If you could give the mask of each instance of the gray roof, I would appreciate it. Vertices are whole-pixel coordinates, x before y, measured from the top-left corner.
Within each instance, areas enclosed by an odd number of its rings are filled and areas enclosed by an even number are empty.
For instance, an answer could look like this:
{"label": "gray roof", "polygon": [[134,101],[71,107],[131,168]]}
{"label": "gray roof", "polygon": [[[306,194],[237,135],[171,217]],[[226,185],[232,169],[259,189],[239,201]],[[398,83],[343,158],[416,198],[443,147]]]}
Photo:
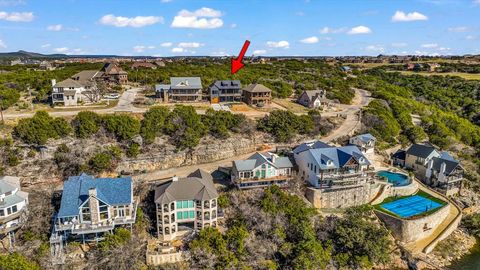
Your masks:
{"label": "gray roof", "polygon": [[303,143],[296,147],[293,151],[294,154],[298,154],[305,151],[311,149],[326,148],[333,147],[321,141],[314,141],[316,142],[311,142]]}
{"label": "gray roof", "polygon": [[28,193],[22,191],[18,191],[15,193],[5,197],[4,200],[4,201],[0,206],[0,208],[6,208],[24,201],[28,198]]}
{"label": "gray roof", "polygon": [[83,87],[83,85],[79,82],[70,78],[67,79],[62,81],[55,84],[54,87],[58,88],[59,87],[64,88],[68,88],[72,87],[77,88]]}
{"label": "gray roof", "polygon": [[239,80],[216,80],[210,87],[210,88],[225,89],[239,89],[241,88],[241,84]]}
{"label": "gray roof", "polygon": [[[160,185],[155,188],[155,192],[154,199],[155,203],[162,204],[166,204],[174,201],[181,200],[210,200],[218,197],[218,194],[211,178],[211,176],[203,178],[189,176],[184,178],[178,178],[178,180],[171,180],[166,183]],[[207,173],[201,171],[199,172],[195,171],[190,175],[202,175],[206,176]]]}
{"label": "gray roof", "polygon": [[20,188],[20,179],[19,177],[9,176],[1,176],[0,179],[0,194],[4,194],[12,191],[18,188]]}
{"label": "gray roof", "polygon": [[70,77],[72,79],[79,82],[79,83],[84,85],[88,85],[92,84],[92,80],[93,80],[98,77],[100,77],[103,73],[103,72],[96,70],[85,70],[77,73]]}
{"label": "gray roof", "polygon": [[[293,166],[291,162],[288,157],[282,157],[269,153],[261,153],[257,152],[245,160],[237,160],[232,163],[236,167],[237,171],[250,171],[256,168],[265,163],[268,163],[272,165],[276,168],[292,168]],[[274,160],[272,158],[275,156]]]}
{"label": "gray roof", "polygon": [[357,138],[361,140],[361,141],[366,143],[370,141],[376,141],[376,139],[372,134],[368,133],[367,134],[363,134],[355,136],[354,138]]}
{"label": "gray roof", "polygon": [[105,203],[109,205],[125,205],[133,203],[133,185],[130,177],[118,178],[98,178],[96,179],[92,176],[86,174],[82,174],[79,176],[75,176],[69,177],[67,181],[64,182],[64,187],[62,195],[60,209],[58,213],[58,217],[70,217],[79,215],[79,208],[89,197],[88,192],[90,188],[95,188],[97,192],[97,198]]}
{"label": "gray roof", "polygon": [[445,174],[448,175],[454,171],[458,166],[460,166],[459,162],[455,160],[445,159],[443,158],[433,157],[433,167],[432,167],[435,171],[439,172],[441,168],[442,163],[445,163],[446,167],[445,170]]}
{"label": "gray roof", "polygon": [[418,144],[414,144],[406,151],[406,155],[407,154],[423,158],[426,158],[432,154],[432,152],[436,152],[436,150],[434,147],[425,145]]}
{"label": "gray roof", "polygon": [[272,90],[261,84],[251,84],[242,90],[249,92],[272,92]]}
{"label": "gray roof", "polygon": [[310,100],[314,100],[312,99],[318,95],[320,97],[321,97],[325,94],[325,90],[304,90],[305,95],[306,94],[309,99]]}
{"label": "gray roof", "polygon": [[170,80],[172,89],[198,89],[202,88],[201,80],[200,77],[171,77]]}
{"label": "gray roof", "polygon": [[158,84],[156,85],[155,86],[155,90],[156,92],[160,92],[169,91],[170,87],[170,85],[166,84]]}
{"label": "gray roof", "polygon": [[213,183],[213,178],[211,174],[201,169],[197,169],[197,170],[189,174],[188,177],[195,177],[203,179],[208,181],[212,181]]}
{"label": "gray roof", "polygon": [[[370,165],[370,162],[357,147],[358,146],[350,145],[349,146],[337,147],[322,148],[312,149],[308,150],[313,158],[317,163],[322,170],[326,169],[341,168],[352,158],[357,161],[361,165]],[[332,165],[328,165],[330,160]]]}

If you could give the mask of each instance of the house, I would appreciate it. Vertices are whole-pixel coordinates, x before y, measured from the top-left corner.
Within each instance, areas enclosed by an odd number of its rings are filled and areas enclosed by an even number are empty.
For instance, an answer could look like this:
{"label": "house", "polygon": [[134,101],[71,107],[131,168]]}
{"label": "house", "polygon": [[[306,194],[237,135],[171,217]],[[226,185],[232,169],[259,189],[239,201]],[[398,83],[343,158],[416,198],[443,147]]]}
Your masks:
{"label": "house", "polygon": [[245,160],[237,160],[232,162],[231,182],[239,188],[244,189],[270,186],[274,184],[281,186],[285,186],[292,177],[293,171],[293,165],[288,157],[281,157],[273,153],[261,153],[257,152]]}
{"label": "house", "polygon": [[341,66],[340,68],[342,72],[347,73],[351,73],[352,71],[352,69],[348,66]]}
{"label": "house", "polygon": [[165,67],[166,63],[165,65],[165,62],[161,61],[156,61],[155,64],[156,65],[159,67]]}
{"label": "house", "polygon": [[342,208],[361,205],[369,202],[378,192],[378,185],[372,185],[375,176],[372,170],[371,163],[358,147],[354,145],[339,147],[325,147],[325,143],[318,143],[317,148],[313,148],[313,144],[300,146],[294,149],[294,156],[298,169],[299,176],[309,184],[306,194],[307,199],[317,208]]}
{"label": "house", "polygon": [[363,134],[352,137],[348,140],[351,145],[355,145],[365,154],[373,154],[376,141],[375,137],[369,133],[365,134]]}
{"label": "house", "polygon": [[53,70],[55,69],[51,63],[47,61],[42,61],[39,65],[39,70],[49,70],[47,71]]}
{"label": "house", "polygon": [[114,63],[107,63],[102,67],[101,72],[102,72],[100,78],[108,85],[122,85],[127,83],[128,81],[128,73],[123,70],[118,64]]}
{"label": "house", "polygon": [[297,101],[300,104],[306,107],[311,108],[317,108],[321,107],[322,103],[325,103],[326,97],[326,91],[324,90],[306,90],[302,92]]}
{"label": "house", "polygon": [[405,168],[412,170],[417,178],[426,184],[437,189],[447,195],[452,195],[458,193],[461,187],[461,183],[463,180],[463,174],[464,170],[459,161],[455,160],[451,155],[446,152],[440,152],[430,145],[414,144],[406,151],[405,160]]}
{"label": "house", "polygon": [[241,84],[239,80],[218,80],[209,86],[208,92],[210,97],[210,103],[229,102],[241,102],[242,96]]}
{"label": "house", "polygon": [[243,98],[244,102],[248,104],[249,105],[253,105],[262,106],[266,104],[270,104],[271,103],[272,95],[272,90],[268,88],[261,84],[251,84],[246,87],[242,90]]}
{"label": "house", "polygon": [[0,238],[15,231],[25,223],[27,218],[28,197],[28,193],[21,191],[20,180],[18,177],[8,176],[1,176],[0,179]]}
{"label": "house", "polygon": [[75,106],[80,104],[78,103],[94,103],[100,101],[100,95],[99,90],[97,86],[97,79],[102,73],[98,71],[92,70],[85,70],[87,71],[82,71],[74,75],[67,79],[57,83],[56,80],[52,80],[52,104],[62,104],[65,106]]}
{"label": "house", "polygon": [[391,157],[392,163],[393,167],[394,166],[404,167],[405,165],[406,151],[401,149],[399,150],[398,150],[394,153],[393,153]]}
{"label": "house", "polygon": [[212,176],[206,172],[201,170],[197,170],[185,178],[174,177],[165,183],[161,184],[155,188],[154,200],[156,207],[157,229],[158,238],[162,241],[171,241],[190,232],[199,230],[203,228],[217,226],[217,203],[218,195],[213,182]]}
{"label": "house", "polygon": [[54,216],[54,230],[51,237],[51,243],[55,242],[54,240],[66,241],[70,238],[76,238],[81,237],[84,243],[87,240],[94,240],[98,241],[104,233],[111,232],[118,226],[131,226],[135,223],[137,206],[133,196],[133,185],[131,177],[117,178],[94,178],[92,175],[82,174],[79,176],[71,176],[64,183],[59,212]]}
{"label": "house", "polygon": [[197,102],[202,101],[202,88],[201,79],[198,77],[171,77],[170,80],[169,100],[175,102]]}
{"label": "house", "polygon": [[437,63],[428,63],[424,65],[428,68],[429,73],[430,72],[434,72],[438,69],[437,68],[441,67],[441,65]]}
{"label": "house", "polygon": [[161,98],[165,101],[163,102],[168,102],[168,97],[170,90],[170,85],[166,84],[157,84],[156,86],[155,84],[155,90],[156,96],[157,98]]}
{"label": "house", "polygon": [[149,62],[134,62],[131,67],[131,69],[143,69],[141,68],[148,69],[153,69],[153,70],[157,68],[157,66],[156,65]]}

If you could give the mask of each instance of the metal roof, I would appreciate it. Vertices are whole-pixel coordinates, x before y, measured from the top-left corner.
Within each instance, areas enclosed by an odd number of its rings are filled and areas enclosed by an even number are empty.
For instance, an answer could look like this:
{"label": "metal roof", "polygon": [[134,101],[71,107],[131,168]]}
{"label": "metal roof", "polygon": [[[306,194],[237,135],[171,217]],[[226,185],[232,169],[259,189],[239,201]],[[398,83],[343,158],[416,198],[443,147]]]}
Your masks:
{"label": "metal roof", "polygon": [[314,141],[312,142],[308,142],[300,144],[300,145],[293,149],[293,153],[296,154],[298,154],[305,151],[311,149],[326,148],[333,147],[329,145],[328,144],[321,141]]}
{"label": "metal roof", "polygon": [[170,80],[172,89],[198,89],[202,88],[201,80],[200,77],[171,77]]}
{"label": "metal roof", "polygon": [[4,194],[12,191],[18,188],[20,188],[20,179],[19,177],[9,176],[1,176],[0,179],[0,194]]}
{"label": "metal roof", "polygon": [[356,160],[360,165],[370,165],[370,162],[357,147],[358,146],[350,145],[349,146],[337,147],[322,148],[312,149],[308,150],[311,156],[316,162],[322,170],[327,169],[335,169],[344,167],[347,162],[352,158]]}
{"label": "metal roof", "polygon": [[210,87],[210,88],[225,89],[233,89],[233,90],[242,88],[241,87],[241,84],[239,80],[216,80]]}
{"label": "metal roof", "polygon": [[69,177],[67,181],[64,182],[64,187],[62,195],[60,209],[58,213],[58,217],[69,217],[79,215],[79,208],[88,198],[88,190],[92,188],[96,188],[98,199],[109,205],[124,205],[133,203],[133,190],[131,177],[117,178],[94,178],[93,176],[82,173],[80,176],[75,176]]}
{"label": "metal roof", "polygon": [[261,153],[257,152],[245,160],[237,160],[233,162],[234,166],[236,167],[238,171],[249,171],[255,169],[263,164],[268,163],[272,165],[276,168],[289,168],[294,167],[288,157],[281,157],[277,155],[270,153]]}
{"label": "metal roof", "polygon": [[361,141],[366,143],[370,141],[376,141],[376,139],[372,134],[369,133],[365,134],[358,135],[352,138],[357,138],[361,140]]}

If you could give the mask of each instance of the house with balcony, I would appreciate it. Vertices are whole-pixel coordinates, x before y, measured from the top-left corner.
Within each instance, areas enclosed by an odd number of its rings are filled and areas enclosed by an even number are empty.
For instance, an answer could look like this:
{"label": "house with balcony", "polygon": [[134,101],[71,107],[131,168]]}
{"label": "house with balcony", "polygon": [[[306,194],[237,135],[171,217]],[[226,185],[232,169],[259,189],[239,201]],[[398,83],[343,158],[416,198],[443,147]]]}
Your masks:
{"label": "house with balcony", "polygon": [[104,81],[107,85],[122,85],[128,83],[128,73],[121,68],[119,64],[113,63],[107,63],[102,67],[101,72],[99,78]]}
{"label": "house with balcony", "polygon": [[261,106],[272,103],[271,102],[272,96],[272,90],[261,84],[250,84],[242,90],[243,100],[246,104],[250,105]]}
{"label": "house with balcony", "polygon": [[354,145],[355,145],[365,154],[373,154],[374,152],[375,145],[376,141],[375,137],[369,133],[365,134],[363,134],[352,137],[349,140],[349,144]]}
{"label": "house with balcony", "polygon": [[318,148],[313,148],[314,143],[311,147],[306,148],[301,145],[304,150],[294,149],[294,155],[295,161],[298,167],[298,173],[301,178],[306,181],[309,187],[306,195],[315,207],[322,208],[342,208],[360,205],[369,202],[375,192],[376,186],[372,185],[375,177],[371,163],[361,150],[357,146],[353,145],[338,147],[326,147],[324,143],[317,144]]}
{"label": "house with balcony", "polygon": [[413,144],[405,151],[405,160],[404,164],[405,168],[413,171],[416,177],[426,184],[437,189],[448,196],[453,195],[459,192],[463,179],[463,174],[464,170],[459,161],[454,158],[447,152],[441,152],[431,145],[417,144]]}
{"label": "house with balcony", "polygon": [[100,75],[101,77],[101,72],[94,70],[86,70],[75,74],[69,78],[57,83],[56,80],[52,80],[52,92],[51,97],[53,105],[62,104],[65,106],[76,106],[80,104],[89,104],[97,102],[100,100],[100,94],[97,85],[97,81]]}
{"label": "house with balcony", "polygon": [[156,207],[157,235],[160,241],[171,241],[188,234],[207,227],[216,227],[218,214],[217,205],[218,194],[213,182],[212,176],[203,170],[198,170],[183,178],[175,176],[167,182],[161,184],[155,188],[154,202]]}
{"label": "house with balcony", "polygon": [[90,175],[84,174],[70,177],[65,181],[60,204],[60,208],[54,218],[54,227],[51,239],[51,244],[60,241],[64,242],[70,239],[81,239],[83,242],[93,240],[97,241],[102,239],[104,233],[113,231],[116,227],[123,226],[131,227],[135,223],[136,215],[136,204],[133,195],[133,185],[131,177],[119,178],[96,178]]}
{"label": "house with balcony", "polygon": [[25,223],[27,218],[28,196],[28,192],[21,191],[20,180],[18,177],[8,176],[1,176],[0,179],[0,238],[13,233]]}
{"label": "house with balcony", "polygon": [[241,102],[242,96],[241,84],[239,80],[223,80],[219,81],[216,81],[210,86],[208,90],[210,98],[210,103],[236,102]]}
{"label": "house with balcony", "polygon": [[200,77],[170,77],[170,87],[168,93],[168,101],[177,102],[197,102],[202,101],[203,96],[202,93],[202,86]]}
{"label": "house with balcony", "polygon": [[241,189],[245,189],[263,187],[274,185],[285,186],[292,177],[293,171],[293,165],[288,157],[281,157],[276,154],[267,152],[268,153],[261,153],[257,152],[245,160],[237,160],[232,162],[231,182]]}

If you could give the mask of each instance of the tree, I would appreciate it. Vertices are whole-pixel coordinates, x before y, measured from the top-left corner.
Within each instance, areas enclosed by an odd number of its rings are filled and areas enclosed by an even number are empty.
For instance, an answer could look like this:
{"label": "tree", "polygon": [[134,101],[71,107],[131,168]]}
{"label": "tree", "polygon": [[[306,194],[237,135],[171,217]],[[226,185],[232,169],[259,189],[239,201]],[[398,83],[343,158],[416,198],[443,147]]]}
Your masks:
{"label": "tree", "polygon": [[108,115],[104,117],[104,123],[105,129],[116,137],[119,141],[131,139],[140,132],[140,122],[135,118],[129,115],[123,114],[118,115]]}
{"label": "tree", "polygon": [[144,115],[144,118],[141,123],[141,130],[140,132],[143,138],[145,143],[153,143],[154,139],[162,134],[165,122],[169,114],[169,109],[164,106],[151,107]]}
{"label": "tree", "polygon": [[82,111],[77,114],[72,122],[73,129],[74,127],[75,135],[79,138],[88,138],[93,135],[97,133],[101,125],[101,117],[94,112],[90,111]]}
{"label": "tree", "polygon": [[103,152],[102,152],[95,154],[89,161],[89,165],[92,171],[97,172],[97,173],[109,170],[112,166],[112,157],[109,153]]}
{"label": "tree", "polygon": [[18,90],[1,86],[0,87],[0,111],[2,114],[2,123],[3,121],[3,110],[7,109],[18,101],[20,97]]}
{"label": "tree", "polygon": [[65,120],[61,118],[53,118],[49,116],[47,112],[43,111],[39,111],[31,118],[21,119],[18,123],[14,130],[14,135],[22,140],[26,143],[34,144],[38,145],[42,145],[46,143],[48,139],[55,139],[66,136],[72,132],[71,128]]}
{"label": "tree", "polygon": [[22,255],[18,253],[14,253],[8,254],[4,254],[0,255],[0,269],[5,270],[39,270],[41,269],[39,265],[26,258]]}
{"label": "tree", "polygon": [[211,135],[217,138],[226,138],[229,136],[229,132],[232,131],[237,130],[239,127],[245,120],[241,115],[236,115],[228,111],[216,111],[211,108],[210,107],[202,117],[202,121],[208,130]]}
{"label": "tree", "polygon": [[182,150],[185,149],[190,149],[198,145],[201,138],[206,134],[206,129],[203,123],[202,123],[200,115],[197,114],[195,110],[192,106],[177,105],[173,110],[168,116],[166,120],[165,130],[168,135],[170,135],[174,145],[176,145],[178,149]]}
{"label": "tree", "polygon": [[136,143],[132,143],[129,147],[126,153],[127,156],[131,158],[134,158],[138,156],[139,153],[140,155],[140,145]]}

